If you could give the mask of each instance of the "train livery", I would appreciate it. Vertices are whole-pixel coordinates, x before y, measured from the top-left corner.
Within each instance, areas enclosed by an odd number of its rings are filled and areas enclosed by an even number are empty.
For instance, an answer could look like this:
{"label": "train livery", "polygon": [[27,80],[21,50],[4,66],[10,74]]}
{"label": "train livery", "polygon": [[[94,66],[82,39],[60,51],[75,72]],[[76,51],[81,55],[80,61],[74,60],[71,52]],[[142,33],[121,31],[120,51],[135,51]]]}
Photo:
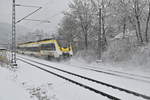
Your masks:
{"label": "train livery", "polygon": [[18,47],[18,52],[24,54],[38,56],[48,57],[49,59],[52,58],[57,58],[59,59],[63,57],[64,58],[65,56],[65,58],[69,57],[73,55],[73,52],[71,44],[68,44],[66,41],[62,40],[50,39],[46,39],[44,40],[37,41],[33,42],[30,42],[18,44],[17,49]]}

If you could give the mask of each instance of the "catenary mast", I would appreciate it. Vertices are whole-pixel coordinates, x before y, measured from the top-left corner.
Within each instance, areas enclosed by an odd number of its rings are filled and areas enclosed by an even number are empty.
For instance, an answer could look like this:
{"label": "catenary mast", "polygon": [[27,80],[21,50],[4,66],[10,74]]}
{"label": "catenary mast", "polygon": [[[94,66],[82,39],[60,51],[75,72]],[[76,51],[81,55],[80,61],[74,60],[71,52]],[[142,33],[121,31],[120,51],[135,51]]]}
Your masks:
{"label": "catenary mast", "polygon": [[15,4],[15,0],[13,0],[12,9],[12,42],[11,46],[12,44],[11,49],[12,57],[11,58],[11,62],[13,66],[17,66],[16,61],[16,15]]}

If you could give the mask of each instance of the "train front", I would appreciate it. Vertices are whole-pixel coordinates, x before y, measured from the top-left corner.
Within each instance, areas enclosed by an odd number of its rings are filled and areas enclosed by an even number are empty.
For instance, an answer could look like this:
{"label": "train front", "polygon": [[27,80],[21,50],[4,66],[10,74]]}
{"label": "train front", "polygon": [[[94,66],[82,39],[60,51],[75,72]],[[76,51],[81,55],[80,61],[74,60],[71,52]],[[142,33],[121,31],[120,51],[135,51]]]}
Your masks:
{"label": "train front", "polygon": [[62,56],[66,58],[69,57],[73,56],[73,54],[72,45],[68,43],[68,42],[63,40],[59,40],[59,42],[58,42],[60,46],[60,49],[62,53]]}

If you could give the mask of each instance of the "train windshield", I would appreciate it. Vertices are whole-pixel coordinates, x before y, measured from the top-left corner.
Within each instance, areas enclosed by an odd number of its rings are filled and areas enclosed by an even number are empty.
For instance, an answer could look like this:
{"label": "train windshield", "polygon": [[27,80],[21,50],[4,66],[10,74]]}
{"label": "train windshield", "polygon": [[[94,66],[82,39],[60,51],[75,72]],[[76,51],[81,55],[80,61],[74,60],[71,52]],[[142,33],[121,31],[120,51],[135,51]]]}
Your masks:
{"label": "train windshield", "polygon": [[58,44],[59,44],[61,48],[66,48],[70,47],[70,45],[67,41],[63,40],[58,40]]}

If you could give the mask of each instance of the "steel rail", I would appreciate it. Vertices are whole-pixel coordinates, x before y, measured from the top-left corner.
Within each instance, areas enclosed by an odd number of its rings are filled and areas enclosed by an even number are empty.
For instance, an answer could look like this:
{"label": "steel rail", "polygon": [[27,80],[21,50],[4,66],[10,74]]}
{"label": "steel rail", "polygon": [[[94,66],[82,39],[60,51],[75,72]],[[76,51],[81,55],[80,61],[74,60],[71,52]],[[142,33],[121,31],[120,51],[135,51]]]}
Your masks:
{"label": "steel rail", "polygon": [[[145,82],[146,83],[150,83],[150,80],[141,79],[140,80],[138,76],[133,77],[129,76],[126,76],[129,74],[125,75],[126,74],[122,75],[118,74],[109,72],[106,72],[109,70],[105,71],[99,70],[85,67],[81,67],[77,66],[79,68],[93,71],[106,74],[115,76],[120,77],[127,78],[128,79],[132,79],[138,81]],[[112,72],[113,72],[113,71],[112,70]],[[121,73],[121,72],[120,71],[120,73]],[[123,73],[122,72],[122,74],[123,74]],[[143,78],[144,78],[144,77],[143,76]]]}
{"label": "steel rail", "polygon": [[[101,69],[112,72],[118,73],[126,75],[129,75],[142,78],[149,79],[150,79],[150,77],[148,76],[139,75],[130,73],[118,71],[109,69],[101,68],[99,69]],[[93,67],[96,68],[98,67]],[[90,66],[89,65],[89,67],[90,67]]]}
{"label": "steel rail", "polygon": [[40,67],[36,65],[21,59],[18,59],[23,62],[31,65],[42,70],[52,74],[56,76],[66,80],[77,85],[89,90],[101,95],[110,99],[115,100],[122,100],[118,98],[110,95],[101,91],[97,90],[93,88],[83,84],[75,81],[66,77],[60,75],[51,71]]}
{"label": "steel rail", "polygon": [[[142,76],[143,75],[131,74],[131,73],[125,73],[125,72],[115,71],[116,70],[104,69],[104,68],[99,68],[102,69],[102,70],[98,70],[98,69],[92,69],[92,68],[89,68],[93,66],[89,66],[89,67],[80,67],[80,66],[73,65],[71,64],[71,66],[75,66],[76,68],[81,68],[81,69],[91,70],[96,72],[104,73],[104,74],[109,74],[109,75],[118,76],[118,77],[124,77],[124,78],[133,79],[133,80],[142,81],[142,82],[150,83],[150,80],[149,81],[150,77],[149,76]],[[131,76],[125,76],[125,75],[131,75]],[[143,78],[143,79],[138,79],[138,78]],[[93,68],[97,68],[97,67],[93,67]],[[111,72],[115,72],[115,73],[111,73]],[[135,76],[135,77],[131,77],[131,76]],[[46,60],[46,61],[49,61],[49,60]],[[105,70],[105,71],[102,71],[102,70]],[[106,72],[106,71],[109,71],[109,72]],[[116,73],[119,73],[119,74],[116,74]],[[148,79],[148,80],[145,80],[145,79]],[[121,76],[120,74],[122,74]],[[45,60],[45,59],[44,59]],[[123,75],[124,74],[124,75]]]}
{"label": "steel rail", "polygon": [[[67,71],[57,68],[54,67],[49,65],[38,62],[33,60],[21,57],[20,58],[28,60],[32,62],[37,63],[41,65],[46,66],[53,69],[58,70],[62,72],[66,73],[79,77],[93,82],[106,86],[111,87],[111,88],[126,92],[127,93],[132,94],[136,96],[141,97],[145,99],[150,100],[150,96],[149,96],[142,94],[129,90],[119,87],[106,83],[101,81],[90,78],[80,75]],[[22,59],[17,58],[20,60]]]}

